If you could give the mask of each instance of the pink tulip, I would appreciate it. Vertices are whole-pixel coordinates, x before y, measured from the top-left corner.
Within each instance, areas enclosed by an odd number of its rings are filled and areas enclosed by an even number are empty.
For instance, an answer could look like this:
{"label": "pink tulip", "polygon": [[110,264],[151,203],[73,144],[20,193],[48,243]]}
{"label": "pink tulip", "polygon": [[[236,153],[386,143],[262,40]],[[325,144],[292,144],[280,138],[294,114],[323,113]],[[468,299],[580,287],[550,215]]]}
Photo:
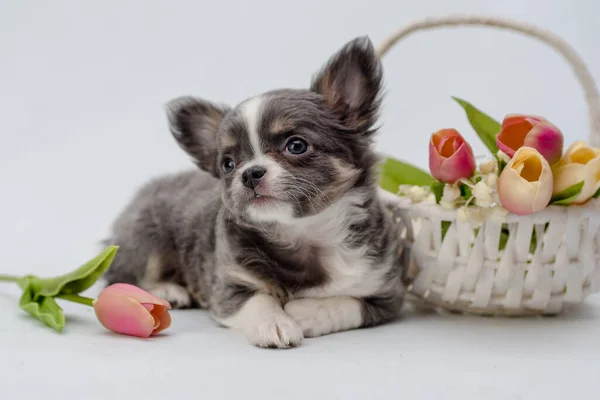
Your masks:
{"label": "pink tulip", "polygon": [[562,155],[563,147],[563,136],[560,130],[542,117],[512,114],[505,117],[502,124],[501,130],[496,137],[497,147],[503,152],[512,158],[517,150],[522,147],[528,147],[536,149],[551,165],[559,161]]}
{"label": "pink tulip", "polygon": [[429,146],[429,168],[434,178],[442,182],[452,184],[463,178],[470,178],[474,173],[476,166],[476,161],[471,147],[463,138],[457,130],[453,129],[443,129],[432,134]]}
{"label": "pink tulip", "polygon": [[168,310],[172,308],[168,302],[133,285],[118,283],[107,287],[103,290],[93,304],[96,315],[101,324],[106,328],[117,333],[146,338],[167,329],[171,323],[171,318]]}

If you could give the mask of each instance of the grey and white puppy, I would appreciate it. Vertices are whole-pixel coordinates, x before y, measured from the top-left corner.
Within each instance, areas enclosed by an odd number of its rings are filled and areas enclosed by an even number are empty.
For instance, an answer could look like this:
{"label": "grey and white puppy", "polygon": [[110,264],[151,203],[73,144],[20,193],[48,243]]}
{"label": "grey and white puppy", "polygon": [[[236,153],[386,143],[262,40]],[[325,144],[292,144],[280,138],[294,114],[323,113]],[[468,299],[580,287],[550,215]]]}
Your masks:
{"label": "grey and white puppy", "polygon": [[358,38],[345,45],[318,73],[308,90],[276,90],[251,98],[232,108],[192,97],[177,98],[166,105],[170,130],[181,147],[189,154],[200,169],[155,179],[141,189],[115,222],[109,243],[121,247],[106,277],[109,283],[123,282],[139,285],[179,307],[199,306],[209,308],[214,319],[220,324],[243,332],[249,341],[257,346],[285,348],[297,345],[305,338],[381,324],[398,316],[403,300],[405,267],[400,264],[400,249],[395,225],[377,195],[377,156],[371,145],[381,97],[382,69],[369,38]]}

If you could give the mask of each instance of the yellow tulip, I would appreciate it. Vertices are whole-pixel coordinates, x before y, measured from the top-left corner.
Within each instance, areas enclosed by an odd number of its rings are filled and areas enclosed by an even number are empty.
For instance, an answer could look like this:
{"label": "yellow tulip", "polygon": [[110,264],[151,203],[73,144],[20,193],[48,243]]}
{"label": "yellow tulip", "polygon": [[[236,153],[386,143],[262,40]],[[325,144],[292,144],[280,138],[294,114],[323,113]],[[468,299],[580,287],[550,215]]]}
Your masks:
{"label": "yellow tulip", "polygon": [[520,147],[506,166],[502,172],[498,180],[498,194],[501,204],[505,209],[518,215],[526,215],[541,210],[547,206],[552,196],[553,190],[553,180],[552,171],[548,162],[540,152],[533,148],[527,147]]}
{"label": "yellow tulip", "polygon": [[553,194],[556,195],[581,182],[584,182],[579,194],[570,201],[569,204],[582,204],[591,198],[600,188],[600,149],[590,147],[583,141],[577,141],[569,147],[559,162],[553,167],[554,181],[554,185]]}

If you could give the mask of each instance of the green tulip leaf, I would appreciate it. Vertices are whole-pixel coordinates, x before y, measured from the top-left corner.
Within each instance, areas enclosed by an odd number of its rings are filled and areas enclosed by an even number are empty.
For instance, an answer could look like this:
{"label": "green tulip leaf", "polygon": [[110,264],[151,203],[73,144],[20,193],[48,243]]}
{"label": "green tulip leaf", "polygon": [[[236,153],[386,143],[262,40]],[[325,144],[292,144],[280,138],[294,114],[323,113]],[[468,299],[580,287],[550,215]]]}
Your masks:
{"label": "green tulip leaf", "polygon": [[537,246],[537,236],[535,230],[535,228],[532,233],[532,236],[530,242],[530,248],[529,250],[530,254],[534,254],[536,250]]}
{"label": "green tulip leaf", "polygon": [[473,197],[472,191],[470,187],[464,184],[460,184],[459,187],[460,193],[462,198],[468,201],[470,199]]}
{"label": "green tulip leaf", "polygon": [[39,289],[41,280],[39,277],[32,275],[29,275],[18,278],[16,282],[18,284],[20,288],[24,290],[28,287],[31,286],[34,290],[35,291],[35,287]]}
{"label": "green tulip leaf", "polygon": [[441,221],[441,236],[443,241],[446,235],[446,234],[452,223],[451,221]]}
{"label": "green tulip leaf", "polygon": [[507,162],[503,160],[498,159],[498,175],[500,175],[506,166],[507,164]]}
{"label": "green tulip leaf", "polygon": [[496,137],[501,128],[501,124],[466,101],[456,97],[452,97],[465,111],[469,122],[482,141],[494,156],[496,156],[498,149],[496,142]]}
{"label": "green tulip leaf", "polygon": [[419,168],[410,164],[388,157],[385,161],[382,166],[379,184],[382,188],[395,194],[398,193],[398,189],[400,185],[429,186],[437,181],[431,176],[431,175]]}
{"label": "green tulip leaf", "polygon": [[600,197],[600,189],[598,189],[592,197],[595,198],[596,198]]}
{"label": "green tulip leaf", "polygon": [[65,319],[63,311],[58,305],[52,297],[39,296],[37,295],[35,286],[38,281],[32,279],[26,287],[20,300],[20,308],[58,332],[61,332],[65,325]]}
{"label": "green tulip leaf", "polygon": [[63,311],[53,297],[64,296],[78,297],[77,294],[88,289],[102,276],[110,266],[118,250],[118,246],[110,246],[98,255],[70,273],[58,277],[43,279],[36,276],[30,275],[12,279],[24,290],[19,303],[20,308],[56,331],[61,332],[65,325],[65,319]]}
{"label": "green tulip leaf", "polygon": [[56,277],[44,279],[39,279],[39,288],[35,294],[37,296],[52,297],[62,294],[78,294],[86,290],[94,284],[108,269],[112,263],[119,246],[109,246],[101,253],[70,273]]}
{"label": "green tulip leaf", "polygon": [[574,199],[579,195],[584,185],[584,181],[582,181],[556,194],[551,198],[550,203],[552,205],[567,205],[571,204]]}
{"label": "green tulip leaf", "polygon": [[399,189],[399,184],[397,184],[395,180],[392,177],[386,176],[381,175],[380,177],[379,184],[384,190],[397,194]]}
{"label": "green tulip leaf", "polygon": [[509,237],[509,233],[508,229],[503,227],[500,234],[499,243],[499,250],[502,251],[505,249],[508,242]]}
{"label": "green tulip leaf", "polygon": [[445,184],[442,182],[437,181],[430,185],[431,190],[435,197],[436,203],[439,204],[443,195]]}

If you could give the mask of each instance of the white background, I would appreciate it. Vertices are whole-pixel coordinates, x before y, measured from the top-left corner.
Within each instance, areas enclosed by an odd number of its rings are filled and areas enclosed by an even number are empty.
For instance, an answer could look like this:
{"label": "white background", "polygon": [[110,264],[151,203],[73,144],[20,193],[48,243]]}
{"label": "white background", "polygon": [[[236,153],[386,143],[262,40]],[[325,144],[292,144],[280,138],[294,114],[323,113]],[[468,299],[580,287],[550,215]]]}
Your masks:
{"label": "white background", "polygon": [[[138,185],[154,175],[191,166],[168,133],[162,107],[172,97],[189,94],[234,104],[249,96],[278,87],[307,87],[313,72],[346,41],[367,33],[376,44],[397,27],[424,16],[467,12],[512,17],[550,29],[568,41],[586,61],[595,78],[600,79],[600,5],[594,0],[552,1],[432,1],[198,1],[0,1],[0,272],[49,275],[68,271],[94,255],[113,218]],[[68,305],[69,321],[64,334],[57,335],[27,317],[17,308],[18,290],[7,286],[0,288],[0,399],[40,398],[42,390],[52,398],[240,398],[379,398],[546,399],[570,396],[599,398],[600,300],[594,296],[580,309],[556,319],[503,320],[448,316],[408,316],[405,320],[382,328],[345,333],[308,341],[298,350],[280,352],[252,349],[238,334],[216,328],[203,311],[176,312],[170,335],[145,342],[106,333],[97,323],[90,309]],[[547,46],[516,34],[481,28],[462,28],[420,33],[397,45],[384,60],[387,93],[377,149],[425,167],[429,133],[442,127],[457,127],[479,152],[483,151],[460,108],[449,97],[453,95],[467,99],[498,119],[511,112],[545,115],[562,129],[567,143],[588,137],[586,111],[582,91],[566,63]]]}

